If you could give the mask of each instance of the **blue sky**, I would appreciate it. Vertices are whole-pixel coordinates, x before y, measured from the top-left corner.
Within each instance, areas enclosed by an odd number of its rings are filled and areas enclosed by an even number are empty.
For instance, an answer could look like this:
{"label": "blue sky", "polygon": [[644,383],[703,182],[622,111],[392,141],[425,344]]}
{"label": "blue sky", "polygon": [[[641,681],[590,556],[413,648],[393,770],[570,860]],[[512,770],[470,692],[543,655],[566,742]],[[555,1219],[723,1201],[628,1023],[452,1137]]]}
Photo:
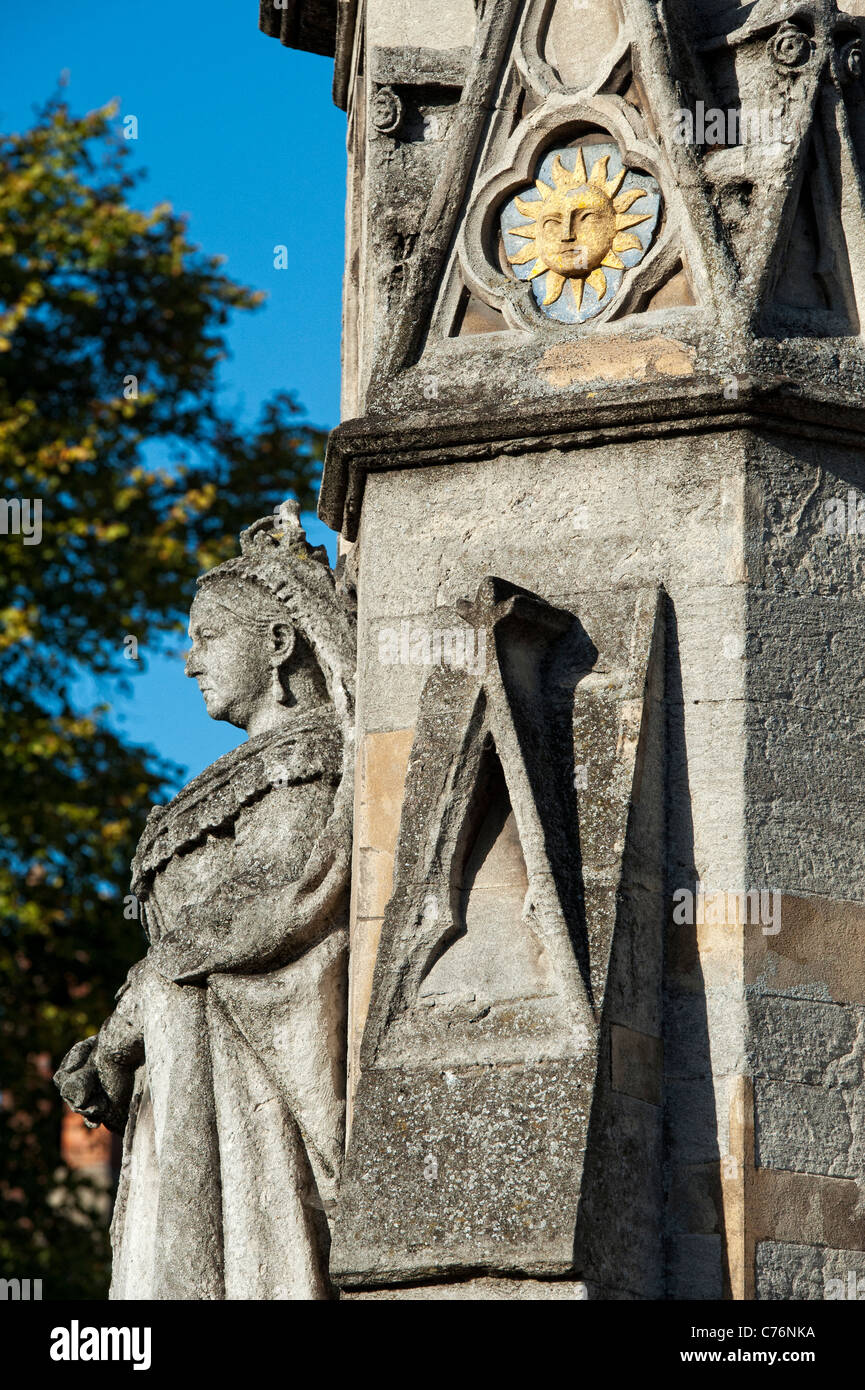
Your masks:
{"label": "blue sky", "polygon": [[[211,0],[192,6],[166,0],[131,5],[114,0],[5,0],[0,26],[0,130],[22,129],[66,73],[65,97],[77,114],[118,98],[121,112],[138,118],[138,140],[132,144],[134,162],[148,171],[138,198],[150,204],[165,200],[189,216],[190,237],[209,253],[226,255],[226,273],[269,295],[264,309],[234,318],[228,336],[232,356],[223,372],[224,397],[244,420],[254,420],[261,402],[278,388],[293,389],[314,424],[331,428],[339,419],[339,360],[345,188],[345,116],[331,104],[332,60],[289,50],[257,31],[257,0]],[[130,663],[134,694],[126,700],[112,687],[82,688],[82,697],[111,699],[114,723],[133,741],[147,743],[194,774],[244,737],[241,732],[207,719],[196,684],[184,677],[180,659],[147,655],[143,672]],[[281,243],[297,249],[299,271],[273,269],[273,247]],[[333,559],[336,538],[311,516],[307,532],[314,541],[326,540]]]}

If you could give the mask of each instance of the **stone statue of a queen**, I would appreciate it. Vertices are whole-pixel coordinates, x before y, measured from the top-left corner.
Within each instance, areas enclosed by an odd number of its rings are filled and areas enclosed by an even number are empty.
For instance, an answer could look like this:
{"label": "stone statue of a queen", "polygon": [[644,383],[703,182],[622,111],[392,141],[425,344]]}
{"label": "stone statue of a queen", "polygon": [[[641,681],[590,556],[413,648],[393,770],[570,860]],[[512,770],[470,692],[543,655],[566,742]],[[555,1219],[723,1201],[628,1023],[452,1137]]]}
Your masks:
{"label": "stone statue of a queen", "polygon": [[292,502],[241,535],[241,555],[202,576],[192,608],[187,673],[198,680],[209,715],[246,729],[249,739],[189,783],[168,806],[153,809],[133,861],[133,886],[150,947],[131,972],[99,1034],[73,1047],[56,1080],[67,1102],[89,1121],[124,1133],[124,1155],[113,1225],[112,1299],[319,1299],[328,1297],[329,1226],[343,1146],[347,911],[352,805],[354,625],[349,606],[338,591],[324,552],[308,545]]}

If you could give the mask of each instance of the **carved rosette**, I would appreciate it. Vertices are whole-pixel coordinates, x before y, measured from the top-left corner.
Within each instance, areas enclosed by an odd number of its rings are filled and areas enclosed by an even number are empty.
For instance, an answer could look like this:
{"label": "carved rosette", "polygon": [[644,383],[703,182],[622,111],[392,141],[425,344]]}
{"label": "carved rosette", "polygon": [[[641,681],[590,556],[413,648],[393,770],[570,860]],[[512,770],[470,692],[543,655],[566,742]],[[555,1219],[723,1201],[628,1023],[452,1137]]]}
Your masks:
{"label": "carved rosette", "polygon": [[785,21],[768,41],[767,50],[775,69],[783,73],[789,70],[804,67],[810,59],[815,47],[813,39],[802,29],[791,23]]}
{"label": "carved rosette", "polygon": [[392,136],[396,136],[401,128],[405,113],[403,100],[397,91],[390,85],[383,85],[376,91],[372,104],[372,120],[376,130],[381,134]]}

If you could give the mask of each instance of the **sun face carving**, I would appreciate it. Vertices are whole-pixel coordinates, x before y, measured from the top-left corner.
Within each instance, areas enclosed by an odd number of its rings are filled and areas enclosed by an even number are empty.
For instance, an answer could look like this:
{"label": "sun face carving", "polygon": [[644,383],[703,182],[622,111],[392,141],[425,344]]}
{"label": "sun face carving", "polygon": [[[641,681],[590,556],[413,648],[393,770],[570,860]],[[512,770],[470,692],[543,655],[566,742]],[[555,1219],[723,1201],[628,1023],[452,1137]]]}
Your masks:
{"label": "sun face carving", "polygon": [[[536,184],[540,199],[513,198],[513,207],[530,222],[504,226],[506,236],[529,243],[511,253],[509,242],[508,261],[517,268],[533,263],[527,277],[531,280],[546,273],[545,294],[540,302],[543,309],[557,305],[569,285],[578,318],[588,317],[582,310],[585,285],[589,285],[596,295],[598,308],[609,292],[607,270],[624,272],[628,267],[620,255],[630,251],[644,252],[648,243],[628,229],[644,223],[657,223],[659,200],[654,179],[641,180],[652,188],[630,187],[621,191],[629,171],[624,165],[612,176],[607,176],[611,153],[600,154],[587,177],[583,148],[576,150],[574,172],[568,171],[559,152],[550,166],[551,184],[538,177]],[[649,199],[650,211],[629,212],[640,199]]]}

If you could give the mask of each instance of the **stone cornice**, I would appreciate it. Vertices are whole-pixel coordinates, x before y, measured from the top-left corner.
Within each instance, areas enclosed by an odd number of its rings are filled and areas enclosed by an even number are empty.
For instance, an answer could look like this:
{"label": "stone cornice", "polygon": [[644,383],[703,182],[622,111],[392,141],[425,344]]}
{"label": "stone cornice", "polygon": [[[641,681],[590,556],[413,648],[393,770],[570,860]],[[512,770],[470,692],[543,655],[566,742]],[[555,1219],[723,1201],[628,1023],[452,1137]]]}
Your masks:
{"label": "stone cornice", "polygon": [[343,109],[347,106],[351,61],[359,0],[286,0],[280,9],[270,0],[260,0],[259,29],[288,47],[335,58],[333,95],[336,105]]}
{"label": "stone cornice", "polygon": [[447,412],[447,420],[438,422],[433,414],[410,416],[394,423],[378,415],[345,421],[330,435],[319,501],[319,517],[351,541],[357,538],[366,477],[371,472],[439,465],[555,449],[581,450],[617,441],[749,430],[767,431],[860,448],[865,447],[865,402],[851,402],[850,397],[800,384],[788,376],[751,376],[736,377],[738,393],[734,400],[714,376],[676,384],[629,386],[605,391],[603,395],[554,405],[547,401],[533,408]]}

